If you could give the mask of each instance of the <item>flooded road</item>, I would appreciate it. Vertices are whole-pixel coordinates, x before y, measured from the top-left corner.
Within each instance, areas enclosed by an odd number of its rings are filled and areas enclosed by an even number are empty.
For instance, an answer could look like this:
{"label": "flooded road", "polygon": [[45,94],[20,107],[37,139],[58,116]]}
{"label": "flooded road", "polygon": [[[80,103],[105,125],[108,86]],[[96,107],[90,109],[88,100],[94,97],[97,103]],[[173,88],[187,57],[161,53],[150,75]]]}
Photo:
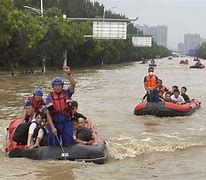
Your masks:
{"label": "flooded road", "polygon": [[[105,138],[108,144],[109,155],[108,162],[103,165],[88,164],[66,161],[36,161],[25,159],[9,159],[0,152],[0,179],[76,179],[165,179],[206,179],[206,119],[206,98],[205,91],[206,83],[205,79],[206,69],[189,69],[188,65],[183,65],[179,64],[180,58],[175,58],[169,61],[166,57],[165,59],[156,60],[157,66],[155,70],[158,77],[163,80],[163,84],[169,88],[175,84],[181,87],[186,85],[190,98],[195,98],[202,102],[200,109],[190,116],[186,117],[161,118],[149,116],[134,116],[133,111],[136,104],[140,102],[145,92],[143,85],[143,79],[147,72],[148,64],[139,64],[138,62],[107,66],[88,69],[74,70],[73,73],[77,80],[77,86],[73,98],[79,102],[79,111],[91,120],[92,120],[100,135]],[[27,97],[30,95],[34,87],[43,87],[46,96],[51,89],[51,81],[56,76],[62,76],[67,78],[62,71],[47,72],[46,74],[22,75],[11,77],[2,72],[0,74],[0,80],[1,84],[0,93],[0,148],[3,149],[5,145],[5,140],[6,128],[11,119],[21,116],[22,109],[22,105]],[[189,59],[189,65],[194,65],[193,59]],[[68,80],[65,85],[68,86]]]}

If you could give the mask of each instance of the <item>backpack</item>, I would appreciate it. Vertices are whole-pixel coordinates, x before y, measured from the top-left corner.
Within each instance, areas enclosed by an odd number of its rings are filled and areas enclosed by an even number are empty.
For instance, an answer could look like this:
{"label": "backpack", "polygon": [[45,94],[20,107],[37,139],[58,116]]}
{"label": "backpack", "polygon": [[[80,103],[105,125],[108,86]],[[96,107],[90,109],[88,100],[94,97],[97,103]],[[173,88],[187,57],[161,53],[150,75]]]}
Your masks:
{"label": "backpack", "polygon": [[37,124],[35,121],[34,122],[30,122],[22,123],[18,125],[15,131],[12,140],[13,138],[13,141],[17,142],[17,144],[25,145],[27,144],[27,140],[28,136],[29,127],[32,123],[36,123]]}

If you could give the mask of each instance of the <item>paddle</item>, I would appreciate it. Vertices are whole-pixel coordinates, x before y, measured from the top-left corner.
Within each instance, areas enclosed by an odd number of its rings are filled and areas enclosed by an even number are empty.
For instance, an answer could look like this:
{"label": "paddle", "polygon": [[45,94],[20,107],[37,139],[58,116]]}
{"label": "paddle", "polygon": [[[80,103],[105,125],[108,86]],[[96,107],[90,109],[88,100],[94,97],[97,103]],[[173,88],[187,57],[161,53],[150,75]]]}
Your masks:
{"label": "paddle", "polygon": [[60,155],[64,157],[64,161],[65,160],[67,159],[65,158],[69,156],[69,153],[65,153],[65,152],[61,143],[57,135],[55,135],[56,138],[59,144],[62,151],[62,155]]}

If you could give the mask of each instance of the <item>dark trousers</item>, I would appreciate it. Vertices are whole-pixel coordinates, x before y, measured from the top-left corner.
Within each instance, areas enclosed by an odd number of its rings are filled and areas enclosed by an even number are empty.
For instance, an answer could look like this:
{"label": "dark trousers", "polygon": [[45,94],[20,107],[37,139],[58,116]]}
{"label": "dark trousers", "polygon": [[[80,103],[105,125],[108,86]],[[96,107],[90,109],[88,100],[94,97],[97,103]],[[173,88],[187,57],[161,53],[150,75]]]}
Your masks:
{"label": "dark trousers", "polygon": [[158,92],[156,89],[152,91],[147,91],[147,102],[159,102],[159,97]]}
{"label": "dark trousers", "polygon": [[[73,137],[73,126],[71,122],[71,117],[64,118],[66,117],[63,115],[58,115],[53,118],[54,122],[54,125],[57,130],[57,136],[59,140],[62,140],[62,145],[65,146],[69,145],[74,144]],[[48,145],[51,146],[59,146],[59,142],[56,137],[52,134],[52,131],[50,127],[47,129],[49,130],[48,137]]]}

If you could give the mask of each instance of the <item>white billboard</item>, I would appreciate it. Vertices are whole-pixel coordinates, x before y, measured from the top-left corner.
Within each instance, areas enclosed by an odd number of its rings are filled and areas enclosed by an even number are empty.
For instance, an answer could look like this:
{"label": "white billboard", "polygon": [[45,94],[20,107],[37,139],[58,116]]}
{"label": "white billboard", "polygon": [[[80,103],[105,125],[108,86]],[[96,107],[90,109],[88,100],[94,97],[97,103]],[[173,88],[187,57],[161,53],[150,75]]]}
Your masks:
{"label": "white billboard", "polygon": [[152,45],[152,38],[150,37],[143,37],[133,36],[132,39],[133,45],[136,47],[151,47]]}
{"label": "white billboard", "polygon": [[91,36],[95,39],[126,39],[127,37],[127,23],[125,22],[104,22],[94,21],[93,24],[93,36]]}

